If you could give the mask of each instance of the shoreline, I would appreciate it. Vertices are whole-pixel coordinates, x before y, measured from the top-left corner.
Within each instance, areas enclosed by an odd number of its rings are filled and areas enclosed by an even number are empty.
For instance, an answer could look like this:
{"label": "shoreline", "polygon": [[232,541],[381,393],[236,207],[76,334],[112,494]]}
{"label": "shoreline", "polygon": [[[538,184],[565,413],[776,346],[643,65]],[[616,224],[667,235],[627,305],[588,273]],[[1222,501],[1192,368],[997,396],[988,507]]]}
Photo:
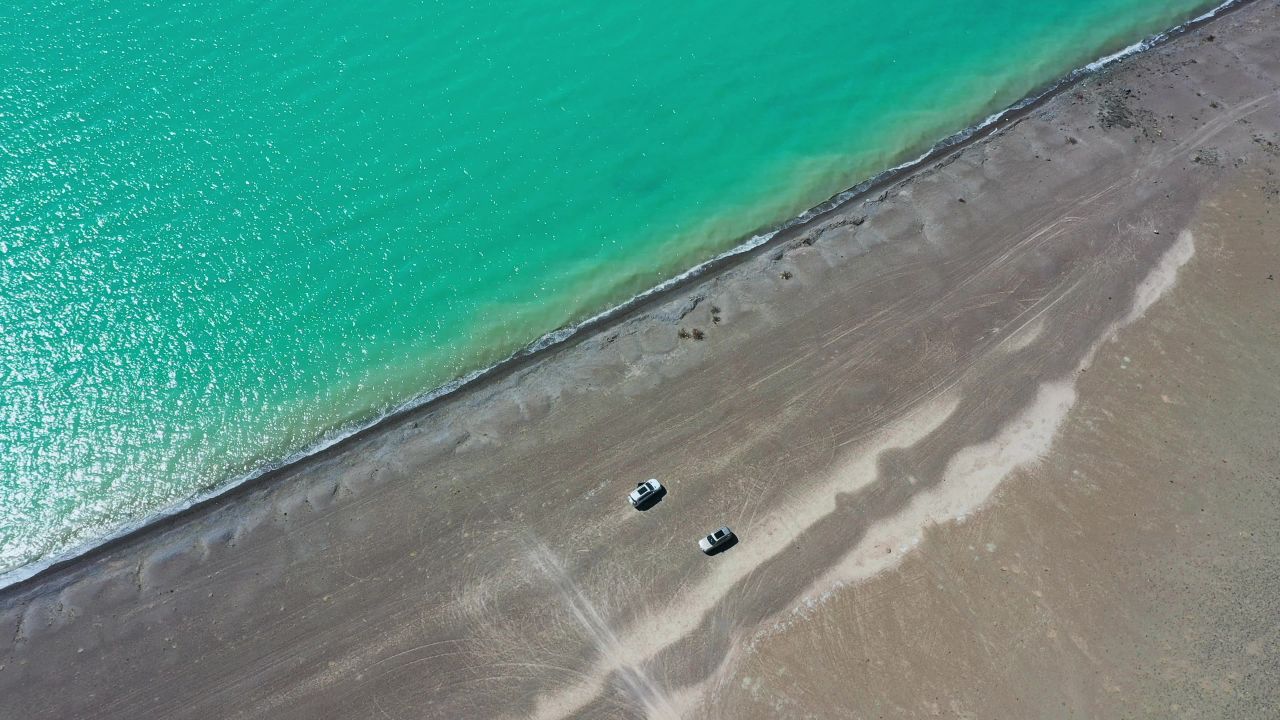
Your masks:
{"label": "shoreline", "polygon": [[622,323],[684,290],[792,240],[834,213],[899,182],[948,156],[1014,125],[1048,101],[1086,79],[1126,59],[1148,51],[1250,5],[1257,0],[1226,0],[1185,22],[1142,39],[1073,70],[1001,110],[937,142],[918,157],[886,169],[767,229],[759,230],[727,250],[695,266],[581,322],[548,332],[503,360],[429,390],[369,420],[338,429],[280,460],[268,462],[245,474],[124,526],[98,539],[0,573],[0,595],[21,591],[23,587],[152,532],[157,532],[224,501],[342,451],[353,442],[462,393],[477,390],[548,356]]}

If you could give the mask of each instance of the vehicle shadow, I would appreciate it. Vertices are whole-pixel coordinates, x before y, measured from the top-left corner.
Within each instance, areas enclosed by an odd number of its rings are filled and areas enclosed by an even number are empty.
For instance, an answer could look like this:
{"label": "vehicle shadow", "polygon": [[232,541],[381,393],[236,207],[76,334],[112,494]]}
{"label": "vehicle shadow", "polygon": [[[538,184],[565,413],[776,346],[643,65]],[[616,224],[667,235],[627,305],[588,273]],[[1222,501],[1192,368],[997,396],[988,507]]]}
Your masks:
{"label": "vehicle shadow", "polygon": [[642,512],[649,510],[660,502],[667,494],[667,488],[664,486],[644,500],[641,504],[635,506],[636,509]]}
{"label": "vehicle shadow", "polygon": [[708,556],[714,556],[722,553],[737,545],[739,540],[737,535],[733,533],[728,540],[721,545],[704,553]]}

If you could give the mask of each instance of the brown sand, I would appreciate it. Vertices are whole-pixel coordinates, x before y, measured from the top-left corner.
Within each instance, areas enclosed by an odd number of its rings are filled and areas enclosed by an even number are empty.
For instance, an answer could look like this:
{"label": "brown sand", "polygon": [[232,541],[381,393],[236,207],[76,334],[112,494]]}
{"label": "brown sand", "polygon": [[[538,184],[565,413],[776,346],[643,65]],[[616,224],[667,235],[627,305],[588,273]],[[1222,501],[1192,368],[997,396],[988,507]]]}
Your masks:
{"label": "brown sand", "polygon": [[[788,241],[508,375],[389,424],[248,490],[0,594],[0,716],[31,718],[365,718],[1276,717],[1280,699],[1280,283],[1280,188],[1280,3],[1263,0],[1082,83],[1003,131],[790,235]],[[633,481],[660,476],[671,493],[643,514],[624,504]],[[728,522],[741,542],[711,559],[696,551],[697,536]]]}

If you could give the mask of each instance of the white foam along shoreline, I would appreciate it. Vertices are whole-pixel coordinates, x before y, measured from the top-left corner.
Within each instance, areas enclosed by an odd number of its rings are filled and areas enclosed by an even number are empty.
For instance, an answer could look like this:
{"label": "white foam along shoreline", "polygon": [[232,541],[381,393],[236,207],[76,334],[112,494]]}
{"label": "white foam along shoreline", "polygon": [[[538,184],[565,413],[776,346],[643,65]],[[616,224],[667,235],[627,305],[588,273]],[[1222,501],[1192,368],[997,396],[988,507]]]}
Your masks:
{"label": "white foam along shoreline", "polygon": [[948,149],[974,138],[1011,115],[1049,98],[1062,89],[1120,60],[1148,50],[1250,0],[1226,0],[1211,9],[1179,25],[1141,40],[1071,71],[1053,83],[972,125],[937,142],[916,158],[888,168],[766,231],[754,235],[737,245],[618,304],[577,323],[549,332],[497,363],[471,372],[381,412],[367,420],[335,429],[308,446],[175,504],[117,528],[106,535],[0,573],[0,590],[25,581],[51,568],[68,562],[161,521],[213,500],[267,474],[302,461],[358,434],[368,431],[397,416],[464,389],[475,383],[535,354],[550,350],[605,323],[616,320],[656,297],[702,276],[733,258],[745,255],[767,243],[783,231],[808,222],[844,204],[891,178],[921,167]]}

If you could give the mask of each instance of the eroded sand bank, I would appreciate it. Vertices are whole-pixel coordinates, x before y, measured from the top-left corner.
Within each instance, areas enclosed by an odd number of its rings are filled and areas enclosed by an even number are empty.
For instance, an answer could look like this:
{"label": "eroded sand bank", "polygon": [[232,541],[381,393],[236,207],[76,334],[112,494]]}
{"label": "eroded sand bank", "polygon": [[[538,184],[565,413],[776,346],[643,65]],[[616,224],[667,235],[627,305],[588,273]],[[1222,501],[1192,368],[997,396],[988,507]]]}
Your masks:
{"label": "eroded sand bank", "polygon": [[[1280,4],[1252,5],[1067,90],[1009,128],[792,234],[787,242],[508,376],[383,427],[263,485],[0,595],[0,703],[28,718],[113,717],[659,718],[1113,716],[1267,717],[1278,704],[1280,521],[1280,280],[1280,89]],[[622,500],[632,483],[655,475],[671,492],[642,514]],[[710,559],[694,547],[698,535],[728,522],[742,541]]]}

